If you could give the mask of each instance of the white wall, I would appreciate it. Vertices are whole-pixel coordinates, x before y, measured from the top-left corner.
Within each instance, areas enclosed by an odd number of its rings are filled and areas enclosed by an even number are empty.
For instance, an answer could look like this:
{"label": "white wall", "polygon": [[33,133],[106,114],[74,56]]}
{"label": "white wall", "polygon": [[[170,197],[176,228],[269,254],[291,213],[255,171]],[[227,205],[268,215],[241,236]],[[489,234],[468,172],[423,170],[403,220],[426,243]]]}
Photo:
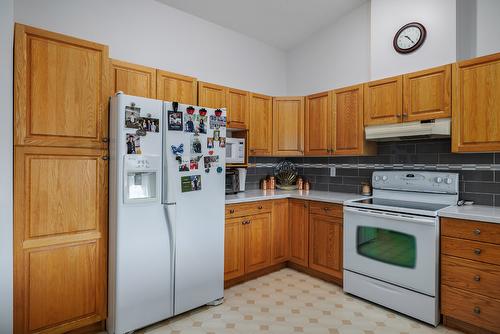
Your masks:
{"label": "white wall", "polygon": [[[456,0],[371,0],[371,79],[376,79],[427,68],[456,61]],[[394,35],[402,25],[416,20],[426,26],[428,33],[426,41],[420,49],[413,53],[405,55],[398,54],[394,49],[392,44]]]}
{"label": "white wall", "polygon": [[300,95],[313,93],[363,82],[369,80],[370,70],[370,4],[368,2],[335,22],[327,28],[315,34],[305,42],[290,50],[287,56],[287,95]]}
{"label": "white wall", "polygon": [[477,56],[500,52],[500,0],[477,0]]}
{"label": "white wall", "polygon": [[110,56],[115,58],[197,77],[198,79],[271,95],[283,95],[286,91],[286,69],[284,52],[243,35],[152,0],[43,0],[15,0],[15,21],[105,44],[110,46]]}
{"label": "white wall", "polygon": [[12,113],[13,94],[12,90],[13,84],[12,78],[13,72],[12,54],[13,36],[13,0],[0,0],[0,114],[0,139],[2,156],[0,160],[0,210],[0,333],[12,333],[13,296],[12,283],[13,263],[12,242],[13,234],[12,230],[13,222],[12,214],[13,206],[12,190],[13,168],[13,143],[12,139],[13,135],[13,111]]}

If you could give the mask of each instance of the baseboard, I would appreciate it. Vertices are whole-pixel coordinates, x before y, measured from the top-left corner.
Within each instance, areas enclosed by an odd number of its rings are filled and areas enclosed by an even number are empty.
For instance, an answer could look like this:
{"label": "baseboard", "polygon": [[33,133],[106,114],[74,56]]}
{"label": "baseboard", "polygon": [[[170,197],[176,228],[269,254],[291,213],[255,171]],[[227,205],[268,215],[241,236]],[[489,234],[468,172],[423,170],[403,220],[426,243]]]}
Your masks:
{"label": "baseboard", "polygon": [[263,276],[282,269],[286,267],[286,263],[284,261],[283,263],[279,263],[254,272],[249,273],[244,275],[224,282],[224,288],[228,288],[235,285],[240,284],[253,279]]}
{"label": "baseboard", "polygon": [[343,285],[343,280],[340,278],[334,277],[330,275],[326,274],[310,268],[302,266],[292,262],[287,262],[287,267],[307,274],[314,277],[324,280],[328,282],[333,283],[342,287]]}
{"label": "baseboard", "polygon": [[495,334],[495,332],[490,331],[462,321],[448,316],[443,315],[443,325],[450,328],[459,330],[465,333],[474,334]]}

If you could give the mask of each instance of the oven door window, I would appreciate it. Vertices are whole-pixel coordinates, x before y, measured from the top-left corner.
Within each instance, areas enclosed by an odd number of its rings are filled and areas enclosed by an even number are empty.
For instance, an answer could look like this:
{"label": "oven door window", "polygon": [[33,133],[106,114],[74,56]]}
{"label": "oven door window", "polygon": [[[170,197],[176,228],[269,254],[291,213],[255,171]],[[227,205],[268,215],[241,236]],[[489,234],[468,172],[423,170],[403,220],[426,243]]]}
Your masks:
{"label": "oven door window", "polygon": [[357,226],[357,251],[359,255],[385,263],[407,268],[415,268],[416,264],[416,240],[415,236],[387,229],[365,226]]}

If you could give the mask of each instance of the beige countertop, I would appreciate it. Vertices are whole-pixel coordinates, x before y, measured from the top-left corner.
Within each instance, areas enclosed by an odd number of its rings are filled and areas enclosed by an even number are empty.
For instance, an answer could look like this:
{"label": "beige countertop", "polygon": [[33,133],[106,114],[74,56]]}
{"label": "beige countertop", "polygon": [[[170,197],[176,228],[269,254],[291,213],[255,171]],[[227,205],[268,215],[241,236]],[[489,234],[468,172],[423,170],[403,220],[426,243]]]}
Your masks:
{"label": "beige countertop", "polygon": [[275,190],[247,190],[249,191],[242,192],[232,195],[226,195],[226,204],[232,204],[266,200],[290,198],[309,200],[341,204],[348,200],[363,198],[362,195],[350,193],[343,193],[313,190],[307,191],[295,190],[291,191]]}
{"label": "beige countertop", "polygon": [[473,220],[500,224],[500,207],[487,206],[479,205],[466,205],[462,206],[452,206],[438,211],[438,215],[441,217],[456,218],[460,219]]}

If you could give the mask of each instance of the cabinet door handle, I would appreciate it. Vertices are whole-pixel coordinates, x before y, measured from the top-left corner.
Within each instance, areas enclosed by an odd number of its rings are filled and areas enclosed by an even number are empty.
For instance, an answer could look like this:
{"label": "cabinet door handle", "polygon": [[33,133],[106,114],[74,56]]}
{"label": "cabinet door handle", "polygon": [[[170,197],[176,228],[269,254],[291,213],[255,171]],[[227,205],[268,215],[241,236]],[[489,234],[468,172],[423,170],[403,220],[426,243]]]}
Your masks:
{"label": "cabinet door handle", "polygon": [[475,281],[478,282],[479,282],[481,278],[480,279],[480,275],[475,275],[474,278]]}
{"label": "cabinet door handle", "polygon": [[481,249],[477,248],[473,250],[475,251],[473,252],[477,255],[480,255],[481,253]]}
{"label": "cabinet door handle", "polygon": [[244,225],[248,224],[248,221],[244,220],[243,222],[242,220],[242,225]]}
{"label": "cabinet door handle", "polygon": [[481,234],[481,230],[480,229],[476,229],[473,231],[475,235],[480,235]]}
{"label": "cabinet door handle", "polygon": [[247,222],[247,224],[251,224],[251,220],[247,220],[246,224]]}
{"label": "cabinet door handle", "polygon": [[399,114],[396,115],[397,118],[401,118],[403,116]]}
{"label": "cabinet door handle", "polygon": [[473,310],[475,314],[480,314],[480,311],[481,313],[480,307],[476,306]]}
{"label": "cabinet door handle", "polygon": [[109,138],[105,137],[103,139],[102,137],[102,142],[107,143],[109,142]]}
{"label": "cabinet door handle", "polygon": [[263,207],[262,206],[258,206],[258,208],[260,211]]}
{"label": "cabinet door handle", "polygon": [[233,209],[231,209],[229,210],[230,214],[234,214],[235,210]]}
{"label": "cabinet door handle", "polygon": [[324,211],[328,211],[331,209],[328,207],[324,207],[323,209]]}
{"label": "cabinet door handle", "polygon": [[104,156],[103,155],[102,160],[108,161],[106,160],[109,160],[109,156]]}

